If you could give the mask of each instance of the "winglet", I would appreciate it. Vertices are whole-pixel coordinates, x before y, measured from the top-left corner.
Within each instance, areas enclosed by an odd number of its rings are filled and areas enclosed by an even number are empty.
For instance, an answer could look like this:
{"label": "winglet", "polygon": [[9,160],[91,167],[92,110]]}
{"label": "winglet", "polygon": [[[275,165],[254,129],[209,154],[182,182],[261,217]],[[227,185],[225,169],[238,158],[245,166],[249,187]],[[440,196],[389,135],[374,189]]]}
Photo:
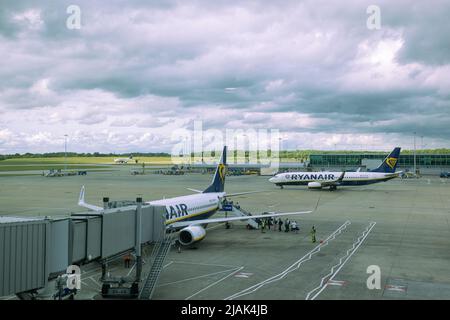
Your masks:
{"label": "winglet", "polygon": [[346,172],[344,170],[341,175],[336,181],[337,182],[342,182]]}
{"label": "winglet", "polygon": [[85,192],[85,188],[84,184],[81,188],[79,198],[78,205],[80,205],[80,206],[85,203],[84,198]]}
{"label": "winglet", "polygon": [[87,208],[94,211],[101,211],[104,209],[101,207],[97,207],[99,206],[92,205],[85,203],[85,186],[83,185],[80,191],[79,199],[78,204],[79,206]]}

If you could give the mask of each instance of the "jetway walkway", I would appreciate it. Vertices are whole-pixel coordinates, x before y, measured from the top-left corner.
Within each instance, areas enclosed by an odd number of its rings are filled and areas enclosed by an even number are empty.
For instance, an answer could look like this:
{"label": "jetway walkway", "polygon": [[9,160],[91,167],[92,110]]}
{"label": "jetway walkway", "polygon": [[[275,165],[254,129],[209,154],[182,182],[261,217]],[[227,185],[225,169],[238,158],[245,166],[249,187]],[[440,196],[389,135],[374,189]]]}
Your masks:
{"label": "jetway walkway", "polygon": [[144,300],[150,300],[153,294],[160,275],[163,268],[164,262],[168,254],[173,243],[174,233],[168,233],[161,241],[157,242],[154,248],[151,256],[152,266],[146,278],[143,286],[138,299]]}
{"label": "jetway walkway", "polygon": [[[45,288],[51,280],[68,273],[68,269],[93,262],[97,262],[106,265],[111,258],[136,250],[137,244],[157,243],[166,237],[165,218],[165,207],[159,206],[144,205],[140,207],[135,205],[108,209],[98,212],[91,211],[73,214],[69,217],[53,219],[46,217],[0,217],[0,239],[2,239],[0,247],[0,296],[8,296],[14,294],[21,297],[25,293],[35,294],[39,290]],[[169,243],[166,247],[162,245],[154,262],[159,262],[167,253]],[[161,242],[166,245],[167,240]]]}

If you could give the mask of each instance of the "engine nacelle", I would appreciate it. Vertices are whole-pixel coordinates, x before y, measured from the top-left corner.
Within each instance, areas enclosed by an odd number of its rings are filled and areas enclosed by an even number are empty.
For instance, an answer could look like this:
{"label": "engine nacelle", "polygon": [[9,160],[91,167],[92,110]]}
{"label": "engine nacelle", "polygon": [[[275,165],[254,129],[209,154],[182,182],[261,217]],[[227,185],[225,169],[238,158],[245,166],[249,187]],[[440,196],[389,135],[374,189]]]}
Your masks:
{"label": "engine nacelle", "polygon": [[314,189],[321,189],[322,187],[321,183],[319,182],[309,182],[307,186],[309,187],[307,188]]}
{"label": "engine nacelle", "polygon": [[199,226],[195,225],[197,226],[189,226],[185,228],[180,230],[179,235],[179,240],[182,245],[188,245],[201,240],[206,236],[206,231],[203,227]]}

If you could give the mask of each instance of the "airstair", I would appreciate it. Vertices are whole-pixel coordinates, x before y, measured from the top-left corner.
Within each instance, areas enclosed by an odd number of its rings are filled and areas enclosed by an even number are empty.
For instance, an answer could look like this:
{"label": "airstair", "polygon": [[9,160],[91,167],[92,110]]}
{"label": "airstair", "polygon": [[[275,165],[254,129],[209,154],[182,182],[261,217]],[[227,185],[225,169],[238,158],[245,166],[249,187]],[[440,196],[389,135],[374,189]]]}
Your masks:
{"label": "airstair", "polygon": [[143,286],[140,293],[139,298],[143,300],[150,300],[153,294],[161,272],[163,268],[164,262],[168,254],[173,241],[173,233],[167,233],[161,241],[157,242],[153,250],[151,257],[152,265],[150,270],[146,278]]}
{"label": "airstair", "polygon": [[[231,213],[232,212],[237,216],[247,217],[251,217],[251,213],[239,207],[240,208],[236,208],[233,204]],[[259,228],[259,224],[258,223],[255,219],[249,218],[247,221],[249,225],[255,229],[257,229]]]}

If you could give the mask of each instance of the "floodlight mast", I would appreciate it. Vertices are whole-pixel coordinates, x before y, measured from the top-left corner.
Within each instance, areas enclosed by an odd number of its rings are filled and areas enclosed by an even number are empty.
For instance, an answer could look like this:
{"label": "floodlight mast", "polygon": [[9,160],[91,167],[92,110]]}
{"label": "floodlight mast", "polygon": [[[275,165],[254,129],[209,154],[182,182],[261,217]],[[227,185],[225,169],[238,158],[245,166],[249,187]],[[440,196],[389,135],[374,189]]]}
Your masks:
{"label": "floodlight mast", "polygon": [[64,170],[67,171],[67,139],[68,135],[66,134],[64,135],[65,139],[65,155],[64,166]]}

